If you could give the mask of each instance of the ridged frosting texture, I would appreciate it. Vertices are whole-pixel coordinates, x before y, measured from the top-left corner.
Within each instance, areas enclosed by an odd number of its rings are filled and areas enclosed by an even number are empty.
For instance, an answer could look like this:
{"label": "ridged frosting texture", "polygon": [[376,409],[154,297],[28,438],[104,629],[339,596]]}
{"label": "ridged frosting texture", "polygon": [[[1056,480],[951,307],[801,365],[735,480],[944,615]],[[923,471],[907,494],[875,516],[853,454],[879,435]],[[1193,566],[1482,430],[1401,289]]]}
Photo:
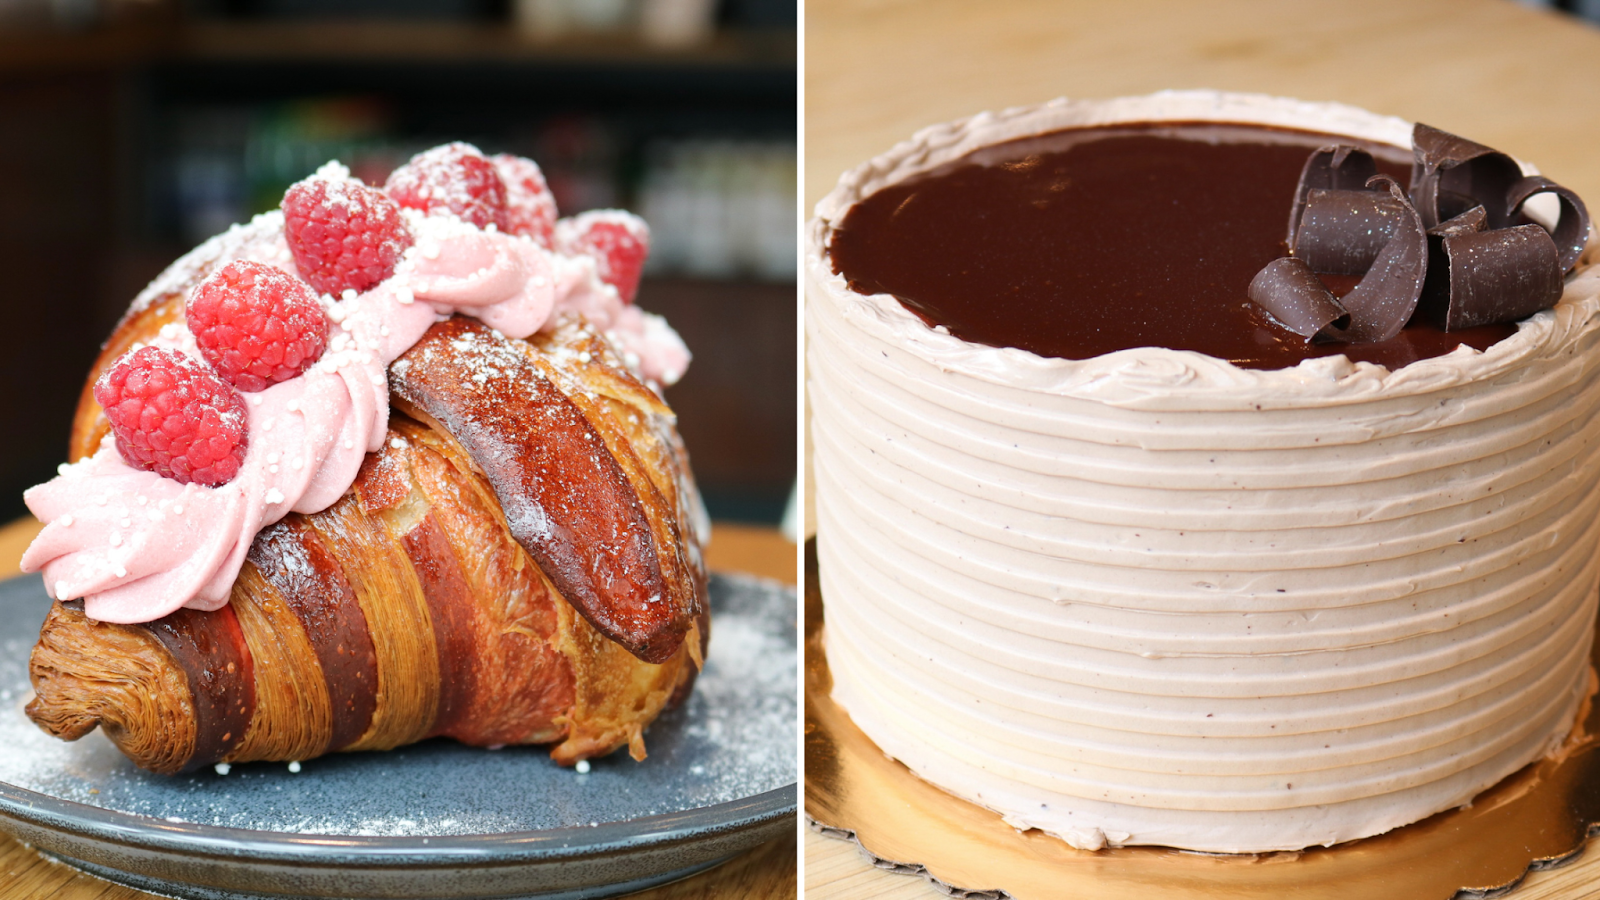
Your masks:
{"label": "ridged frosting texture", "polygon": [[1192,91],[1097,103],[1055,102],[934,127],[843,177],[809,226],[806,266],[808,357],[821,587],[827,602],[825,640],[836,700],[882,749],[934,784],[1081,847],[1149,843],[1225,853],[1291,849],[1370,836],[1457,805],[1562,743],[1590,686],[1588,656],[1595,612],[1600,502],[1600,266],[1570,275],[1562,301],[1483,353],[1466,348],[1396,370],[1326,356],[1283,370],[1246,370],[1198,353],[1144,347],[1076,361],[966,343],[925,325],[890,296],[852,293],[825,256],[832,222],[874,189],[1000,140],[1080,125],[1149,120],[1248,122],[1326,131],[1409,146],[1410,124],[1339,106]]}

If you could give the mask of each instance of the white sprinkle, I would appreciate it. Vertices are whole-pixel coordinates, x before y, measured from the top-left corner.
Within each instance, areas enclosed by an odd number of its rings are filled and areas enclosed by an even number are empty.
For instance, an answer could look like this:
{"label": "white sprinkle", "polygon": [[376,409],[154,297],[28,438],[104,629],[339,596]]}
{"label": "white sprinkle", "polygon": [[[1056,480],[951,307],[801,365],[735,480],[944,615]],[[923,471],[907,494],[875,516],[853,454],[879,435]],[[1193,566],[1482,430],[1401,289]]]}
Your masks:
{"label": "white sprinkle", "polygon": [[536,287],[543,287],[547,285],[548,281],[543,275],[535,275],[532,280],[532,284]]}
{"label": "white sprinkle", "polygon": [[411,305],[414,301],[414,295],[412,290],[408,287],[401,287],[396,290],[396,301],[402,305]]}
{"label": "white sprinkle", "polygon": [[575,766],[575,771],[579,774],[587,774],[590,772],[591,768],[589,761],[585,759],[577,762]]}
{"label": "white sprinkle", "polygon": [[128,573],[124,566],[118,565],[114,571],[117,578],[125,578]]}
{"label": "white sprinkle", "polygon": [[180,504],[175,504],[173,508],[174,514],[178,515],[182,515],[184,512],[184,507]]}
{"label": "white sprinkle", "polygon": [[290,773],[298,774],[301,770],[301,763],[298,761],[290,761],[287,767]]}
{"label": "white sprinkle", "polygon": [[486,224],[484,229],[486,233],[496,233],[498,230],[496,223],[490,222]]}
{"label": "white sprinkle", "polygon": [[268,466],[269,473],[274,475],[279,473],[279,466],[275,464]]}
{"label": "white sprinkle", "polygon": [[275,425],[275,418],[268,418],[262,424],[262,431],[271,431]]}
{"label": "white sprinkle", "polygon": [[57,469],[58,475],[65,476],[71,471],[70,464],[64,462],[58,465]]}
{"label": "white sprinkle", "polygon": [[273,487],[268,489],[264,497],[265,502],[269,505],[275,505],[283,502],[285,498],[284,494],[277,488]]}
{"label": "white sprinkle", "polygon": [[348,450],[350,449],[354,449],[354,444],[353,440],[349,439],[344,439],[343,444],[344,448]]}
{"label": "white sprinkle", "polygon": [[125,517],[119,520],[119,526],[123,528],[131,528],[132,523],[131,518]]}
{"label": "white sprinkle", "polygon": [[592,358],[590,353],[587,350],[579,353],[578,357],[580,362],[586,364],[590,363]]}
{"label": "white sprinkle", "polygon": [[303,466],[303,459],[297,457],[292,461],[291,466],[294,470],[300,470]]}
{"label": "white sprinkle", "polygon": [[280,461],[279,453],[273,452],[266,457],[266,462],[269,464],[274,464]]}
{"label": "white sprinkle", "polygon": [[286,409],[291,412],[295,412],[299,411],[299,405],[298,400],[290,400],[286,405]]}
{"label": "white sprinkle", "polygon": [[430,260],[435,260],[439,257],[441,250],[440,246],[436,243],[431,241],[421,245],[420,250],[423,257]]}
{"label": "white sprinkle", "polygon": [[354,289],[348,288],[342,292],[341,297],[342,301],[349,302],[355,300],[357,296],[357,292]]}
{"label": "white sprinkle", "polygon": [[71,527],[75,521],[74,518],[71,514],[64,514],[57,519],[63,527]]}
{"label": "white sprinkle", "polygon": [[123,542],[123,538],[121,534],[115,532],[111,534],[109,539],[110,545],[114,547],[120,546]]}
{"label": "white sprinkle", "polygon": [[141,494],[136,496],[136,502],[141,506],[147,506],[149,501],[147,496]]}
{"label": "white sprinkle", "polygon": [[386,323],[380,326],[379,331],[380,335],[386,337],[390,335],[390,328]]}
{"label": "white sprinkle", "polygon": [[405,445],[401,438],[396,437],[391,439],[390,443],[390,447],[397,450],[402,449]]}
{"label": "white sprinkle", "polygon": [[250,401],[253,406],[260,406],[262,402],[262,398],[260,393],[252,393],[250,396]]}
{"label": "white sprinkle", "polygon": [[230,764],[225,762],[220,762],[214,765],[215,772],[219,775],[228,775],[231,770]]}

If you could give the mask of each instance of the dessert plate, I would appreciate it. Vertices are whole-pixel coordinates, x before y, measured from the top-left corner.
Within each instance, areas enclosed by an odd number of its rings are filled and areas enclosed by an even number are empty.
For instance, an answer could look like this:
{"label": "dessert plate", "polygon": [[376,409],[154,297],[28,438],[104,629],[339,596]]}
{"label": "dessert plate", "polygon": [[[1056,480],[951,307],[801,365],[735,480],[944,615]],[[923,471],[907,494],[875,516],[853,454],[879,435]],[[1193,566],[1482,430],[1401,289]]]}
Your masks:
{"label": "dessert plate", "polygon": [[168,778],[134,768],[98,731],[74,744],[41,733],[21,712],[29,695],[27,656],[50,603],[37,576],[0,581],[0,825],[26,843],[103,878],[165,895],[206,900],[266,900],[270,898],[590,898],[634,891],[693,874],[793,828],[797,794],[797,666],[794,592],[789,586],[741,576],[712,575],[710,591],[714,622],[707,664],[688,703],[661,715],[646,732],[649,759],[637,764],[623,751],[591,762],[588,773],[558,767],[540,747],[511,747],[491,752],[439,739],[383,753],[336,754],[298,764],[252,763]]}
{"label": "dessert plate", "polygon": [[1220,855],[1144,846],[1083,852],[1037,830],[1018,832],[994,813],[935,788],[880,751],[830,699],[831,677],[820,639],[825,605],[816,578],[815,542],[806,555],[806,811],[812,825],[825,834],[856,841],[881,869],[926,876],[946,895],[974,900],[1041,900],[1065,896],[1081,900],[1133,900],[1158,896],[1166,900],[1282,900],[1443,900],[1497,897],[1517,886],[1529,870],[1557,866],[1582,854],[1588,835],[1600,831],[1600,709],[1592,701],[1581,710],[1572,738],[1555,756],[1526,767],[1475,798],[1471,804],[1369,839],[1287,853]]}

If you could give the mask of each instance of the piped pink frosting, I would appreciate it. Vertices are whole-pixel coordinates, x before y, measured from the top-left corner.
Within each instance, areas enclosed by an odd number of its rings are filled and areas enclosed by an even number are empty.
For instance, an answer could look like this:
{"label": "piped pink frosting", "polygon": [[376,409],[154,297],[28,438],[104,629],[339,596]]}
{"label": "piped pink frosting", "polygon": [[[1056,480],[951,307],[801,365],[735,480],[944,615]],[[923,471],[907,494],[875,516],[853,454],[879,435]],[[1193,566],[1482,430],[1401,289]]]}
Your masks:
{"label": "piped pink frosting", "polygon": [[[88,617],[117,624],[152,621],[185,606],[210,611],[223,606],[257,532],[291,512],[314,513],[333,505],[353,483],[366,453],[382,448],[389,416],[387,366],[417,342],[434,322],[460,312],[516,338],[531,336],[560,312],[580,312],[617,344],[628,363],[647,379],[664,385],[677,381],[689,362],[689,352],[664,321],[623,303],[614,289],[599,280],[592,260],[552,253],[530,239],[480,230],[451,217],[407,214],[416,241],[391,278],[366,293],[327,304],[331,324],[327,351],[310,371],[247,397],[249,446],[238,477],[219,487],[185,484],[128,466],[108,439],[94,456],[63,468],[59,476],[24,493],[26,504],[46,526],[21,560],[24,572],[43,571],[47,591],[58,600],[83,596]],[[170,326],[153,342],[198,356],[188,329]],[[271,248],[244,255],[294,271],[279,238]]]}

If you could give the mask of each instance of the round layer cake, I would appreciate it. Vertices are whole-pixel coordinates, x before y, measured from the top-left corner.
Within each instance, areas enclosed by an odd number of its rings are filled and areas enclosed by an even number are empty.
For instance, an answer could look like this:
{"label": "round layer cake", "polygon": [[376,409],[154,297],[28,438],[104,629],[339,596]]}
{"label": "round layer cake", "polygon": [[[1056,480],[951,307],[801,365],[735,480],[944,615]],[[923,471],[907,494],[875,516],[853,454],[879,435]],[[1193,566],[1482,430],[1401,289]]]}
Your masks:
{"label": "round layer cake", "polygon": [[1286,850],[1371,836],[1455,806],[1563,743],[1590,688],[1600,510],[1600,267],[1578,265],[1555,308],[1532,315],[1502,339],[1388,367],[1334,353],[1282,368],[1246,367],[1196,351],[1141,346],[1072,360],[960,339],[888,294],[854,291],[829,251],[843,217],[870,195],[994,145],[1044,133],[1121,123],[1218,122],[1342,135],[1409,155],[1412,124],[1342,106],[1202,91],[1098,102],[1058,102],[935,126],[842,177],[809,226],[806,265],[808,358],[821,588],[827,604],[825,643],[837,701],[883,750],[935,785],[1082,848],[1148,843],[1223,853]]}

